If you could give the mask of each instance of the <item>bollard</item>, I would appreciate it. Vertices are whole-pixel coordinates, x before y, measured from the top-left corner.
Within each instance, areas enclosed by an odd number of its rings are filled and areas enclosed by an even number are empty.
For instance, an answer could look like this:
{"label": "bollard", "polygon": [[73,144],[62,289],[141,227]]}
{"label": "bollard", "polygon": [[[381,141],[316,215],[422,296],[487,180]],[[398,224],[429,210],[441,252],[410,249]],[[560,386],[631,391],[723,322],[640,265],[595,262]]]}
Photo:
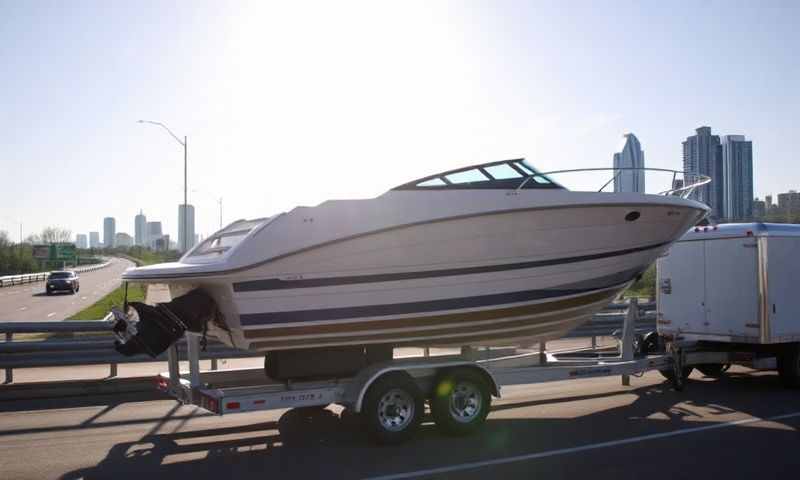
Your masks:
{"label": "bollard", "polygon": [[541,365],[546,365],[547,363],[547,359],[545,351],[546,351],[546,342],[540,342],[539,345],[539,361]]}

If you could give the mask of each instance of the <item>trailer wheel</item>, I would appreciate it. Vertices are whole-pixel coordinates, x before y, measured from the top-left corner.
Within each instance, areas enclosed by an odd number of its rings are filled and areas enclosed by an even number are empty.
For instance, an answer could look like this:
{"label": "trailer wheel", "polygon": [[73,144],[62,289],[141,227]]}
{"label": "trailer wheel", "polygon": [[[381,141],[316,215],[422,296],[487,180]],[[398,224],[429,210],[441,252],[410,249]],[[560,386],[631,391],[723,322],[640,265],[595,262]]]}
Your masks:
{"label": "trailer wheel", "polygon": [[424,414],[424,397],[417,385],[406,372],[392,372],[376,380],[369,388],[366,394],[361,414],[365,426],[369,434],[376,443],[383,444],[399,444],[409,439],[418,428]]}
{"label": "trailer wheel", "polygon": [[730,368],[730,364],[699,364],[695,366],[704,376],[714,378],[719,378],[723,376],[726,371]]}
{"label": "trailer wheel", "polygon": [[659,335],[657,331],[651,331],[644,335],[641,344],[641,352],[645,355],[660,353],[664,353],[665,351],[664,347]]}
{"label": "trailer wheel", "polygon": [[436,424],[444,433],[452,435],[468,435],[482,426],[489,412],[491,403],[491,396],[488,385],[482,375],[471,369],[458,369],[445,373],[436,383],[431,401],[431,412]]}
{"label": "trailer wheel", "polygon": [[791,344],[778,358],[778,369],[781,380],[785,387],[796,388],[800,387],[800,344]]}

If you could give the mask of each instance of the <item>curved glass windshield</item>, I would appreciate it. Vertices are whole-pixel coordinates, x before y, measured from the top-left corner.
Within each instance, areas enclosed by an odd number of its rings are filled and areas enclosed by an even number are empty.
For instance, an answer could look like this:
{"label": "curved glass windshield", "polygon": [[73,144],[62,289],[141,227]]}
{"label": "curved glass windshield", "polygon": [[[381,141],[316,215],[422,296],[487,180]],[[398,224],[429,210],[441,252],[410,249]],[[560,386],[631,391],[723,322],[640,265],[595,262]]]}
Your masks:
{"label": "curved glass windshield", "polygon": [[537,171],[523,159],[516,159],[483,164],[445,172],[419,179],[397,187],[393,190],[431,190],[454,189],[516,189],[521,187],[522,189],[549,188],[562,189],[564,188]]}

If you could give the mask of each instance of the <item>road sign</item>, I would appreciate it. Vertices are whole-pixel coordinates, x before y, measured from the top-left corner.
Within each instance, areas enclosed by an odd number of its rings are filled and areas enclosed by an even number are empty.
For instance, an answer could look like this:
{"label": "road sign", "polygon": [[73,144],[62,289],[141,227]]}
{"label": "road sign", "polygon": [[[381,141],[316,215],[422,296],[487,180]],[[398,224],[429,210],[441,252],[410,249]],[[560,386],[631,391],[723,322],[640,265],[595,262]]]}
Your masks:
{"label": "road sign", "polygon": [[75,244],[58,244],[54,246],[56,247],[55,259],[60,260],[71,260],[75,258],[76,254],[76,249]]}
{"label": "road sign", "polygon": [[50,245],[33,245],[33,257],[39,259],[45,259],[45,260],[50,258]]}

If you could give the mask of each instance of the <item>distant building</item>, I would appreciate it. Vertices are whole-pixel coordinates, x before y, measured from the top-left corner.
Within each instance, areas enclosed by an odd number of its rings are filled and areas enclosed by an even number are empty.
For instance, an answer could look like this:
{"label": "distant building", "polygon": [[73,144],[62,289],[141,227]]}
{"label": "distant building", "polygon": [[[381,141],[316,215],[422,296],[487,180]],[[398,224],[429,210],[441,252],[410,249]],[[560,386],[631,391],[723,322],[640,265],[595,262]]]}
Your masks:
{"label": "distant building", "polygon": [[148,242],[147,246],[151,248],[156,248],[156,241],[160,239],[163,235],[161,222],[157,221],[147,222],[147,236]]}
{"label": "distant building", "polygon": [[[186,214],[184,211],[184,204],[179,205],[178,232],[178,248],[182,251],[190,249],[194,246],[195,232],[195,210],[193,205],[186,205]],[[186,222],[184,222],[184,215],[186,215]],[[186,243],[184,243],[184,239],[186,239]]]}
{"label": "distant building", "polygon": [[773,198],[772,195],[766,195],[765,198],[765,202],[767,209],[770,209],[773,205],[772,200],[773,202]]}
{"label": "distant building", "polygon": [[726,135],[721,138],[722,161],[724,184],[723,196],[725,205],[723,210],[724,218],[731,220],[748,219],[752,217],[753,189],[753,165],[752,142],[745,139],[744,135]]}
{"label": "distant building", "polygon": [[790,190],[789,192],[777,194],[778,203],[776,208],[780,213],[785,214],[790,217],[795,215],[800,214],[800,194],[794,190]]}
{"label": "distant building", "polygon": [[135,245],[140,246],[147,246],[148,243],[147,238],[147,221],[146,217],[141,210],[139,214],[135,216],[135,228],[134,237]]}
{"label": "distant building", "polygon": [[640,142],[633,133],[627,133],[623,135],[623,139],[618,148],[619,152],[613,154],[614,181],[614,192],[645,192],[645,172],[642,170],[632,170],[644,168],[644,153],[641,148]]}
{"label": "distant building", "polygon": [[685,178],[688,183],[695,183],[701,175],[712,178],[710,183],[694,190],[690,198],[697,200],[711,207],[711,216],[717,218],[724,218],[724,187],[722,161],[722,154],[719,136],[711,134],[711,127],[703,126],[696,129],[696,135],[688,137],[682,144],[683,148],[683,169],[686,173]]}
{"label": "distant building", "polygon": [[88,247],[88,242],[87,235],[85,234],[77,234],[76,237],[76,247],[80,249],[87,249]]}
{"label": "distant building", "polygon": [[100,248],[101,243],[100,242],[99,232],[90,232],[89,235],[89,242],[90,248]]}
{"label": "distant building", "polygon": [[105,248],[114,248],[114,243],[116,231],[115,224],[115,218],[111,217],[105,217],[103,223],[104,227],[103,232],[103,243]]}
{"label": "distant building", "polygon": [[128,247],[133,246],[134,242],[134,237],[124,232],[120,232],[115,234],[115,247]]}
{"label": "distant building", "polygon": [[753,219],[757,220],[761,220],[766,216],[767,210],[765,201],[760,200],[757,198],[753,201],[752,208],[752,215]]}

